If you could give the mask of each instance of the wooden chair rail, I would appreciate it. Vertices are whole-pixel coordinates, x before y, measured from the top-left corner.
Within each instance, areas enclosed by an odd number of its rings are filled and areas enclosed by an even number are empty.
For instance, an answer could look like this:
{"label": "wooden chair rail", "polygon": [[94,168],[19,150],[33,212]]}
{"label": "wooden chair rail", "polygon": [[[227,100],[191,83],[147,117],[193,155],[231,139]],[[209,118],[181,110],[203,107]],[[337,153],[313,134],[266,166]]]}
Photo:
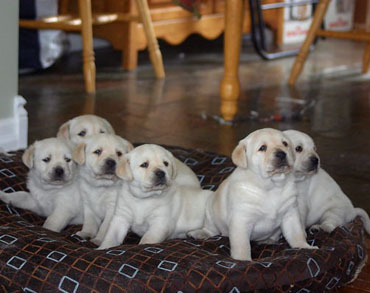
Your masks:
{"label": "wooden chair rail", "polygon": [[[59,16],[46,17],[35,20],[31,20],[21,19],[19,22],[20,27],[34,29],[57,29],[69,31],[80,31],[82,28],[82,22],[81,18],[77,16],[67,15],[57,15]],[[114,13],[110,14],[92,14],[92,25],[102,25],[122,21],[140,21],[139,17],[135,15],[120,13]]]}
{"label": "wooden chair rail", "polygon": [[335,38],[352,40],[357,41],[363,41],[370,42],[370,32],[367,32],[363,30],[340,31],[321,30],[317,30],[316,35],[316,36],[327,37]]}

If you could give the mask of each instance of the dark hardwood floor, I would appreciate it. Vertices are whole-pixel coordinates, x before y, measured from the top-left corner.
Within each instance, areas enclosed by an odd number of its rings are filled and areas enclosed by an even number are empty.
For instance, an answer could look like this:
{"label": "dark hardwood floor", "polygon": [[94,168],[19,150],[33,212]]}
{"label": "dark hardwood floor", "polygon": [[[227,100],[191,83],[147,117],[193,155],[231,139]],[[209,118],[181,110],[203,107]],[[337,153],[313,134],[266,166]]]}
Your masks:
{"label": "dark hardwood floor", "polygon": [[[314,138],[321,158],[322,165],[337,181],[356,206],[362,207],[370,212],[370,75],[360,75],[363,47],[360,43],[332,40],[320,41],[308,60],[296,87],[287,87],[287,81],[293,58],[265,62],[260,59],[247,41],[240,62],[241,93],[238,116],[233,126],[220,124],[217,119],[219,108],[219,85],[223,72],[222,44],[220,40],[212,42],[193,37],[180,46],[172,47],[162,44],[162,50],[167,78],[161,81],[156,80],[146,52],[141,53],[138,70],[129,73],[120,69],[120,54],[109,48],[98,50],[96,54],[97,70],[97,93],[91,96],[85,94],[81,69],[82,59],[78,52],[65,57],[51,68],[42,72],[21,76],[19,80],[19,92],[27,101],[26,107],[29,117],[29,142],[55,135],[59,126],[65,121],[75,116],[87,113],[94,113],[109,120],[118,134],[133,142],[155,143],[207,150],[230,155],[237,142],[255,129],[270,127],[305,131]],[[345,292],[370,292],[370,284],[367,278],[370,269],[368,264],[358,281],[349,287]]]}

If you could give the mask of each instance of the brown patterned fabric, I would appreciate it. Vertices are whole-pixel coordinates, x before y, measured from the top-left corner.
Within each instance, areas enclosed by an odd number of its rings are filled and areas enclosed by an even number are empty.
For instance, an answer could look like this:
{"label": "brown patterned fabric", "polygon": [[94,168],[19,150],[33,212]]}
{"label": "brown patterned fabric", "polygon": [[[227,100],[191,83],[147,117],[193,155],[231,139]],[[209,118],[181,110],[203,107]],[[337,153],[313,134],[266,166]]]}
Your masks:
{"label": "brown patterned fabric", "polygon": [[[246,292],[255,290],[269,292],[320,292],[337,288],[352,280],[366,259],[362,222],[358,219],[330,233],[307,231],[309,243],[320,246],[319,250],[304,250],[290,249],[284,239],[273,245],[264,245],[252,243],[252,262],[236,261],[229,257],[229,238],[216,237],[203,241],[188,239],[171,240],[155,245],[137,245],[139,238],[133,234],[129,234],[123,245],[104,251],[97,251],[95,245],[80,238],[74,234],[82,227],[70,226],[61,233],[50,232],[41,227],[44,219],[30,212],[0,203],[0,292],[24,291],[29,292],[147,292]],[[198,175],[203,187],[214,190],[235,168],[229,158],[218,154],[174,147],[167,147],[177,157],[188,164]],[[22,152],[17,152],[11,157],[0,154],[0,189],[9,192],[26,190],[25,184],[27,169],[21,162]]]}

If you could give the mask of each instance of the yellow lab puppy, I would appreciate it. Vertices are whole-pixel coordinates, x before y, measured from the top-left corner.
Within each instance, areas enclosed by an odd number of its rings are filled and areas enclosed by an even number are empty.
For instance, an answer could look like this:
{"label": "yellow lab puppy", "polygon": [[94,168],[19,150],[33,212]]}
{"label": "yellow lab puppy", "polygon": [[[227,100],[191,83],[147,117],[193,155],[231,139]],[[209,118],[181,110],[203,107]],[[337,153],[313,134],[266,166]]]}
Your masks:
{"label": "yellow lab puppy", "polygon": [[296,158],[294,166],[294,174],[299,193],[298,200],[300,213],[302,221],[306,227],[311,227],[323,230],[327,232],[332,232],[335,228],[353,220],[355,217],[360,216],[364,224],[366,232],[370,235],[370,219],[366,212],[360,208],[354,208],[352,203],[334,180],[325,170],[320,167],[320,162],[314,142],[311,137],[304,133],[294,130],[288,130],[283,133],[292,141],[293,147],[296,153]]}
{"label": "yellow lab puppy", "polygon": [[55,138],[48,138],[34,143],[25,151],[22,158],[24,163],[30,170],[28,174],[27,187],[30,192],[25,192],[21,191],[12,193],[5,193],[0,190],[0,199],[5,202],[11,204],[16,207],[29,210],[39,215],[47,218],[43,225],[44,228],[57,232],[59,232],[69,224],[82,224],[83,219],[82,208],[82,203],[78,189],[76,169],[76,165],[72,160],[72,150],[69,145],[63,140]]}
{"label": "yellow lab puppy", "polygon": [[204,224],[206,200],[214,193],[211,191],[203,190],[199,187],[178,184],[175,178],[179,171],[171,153],[159,145],[142,145],[125,155],[126,160],[123,160],[117,170],[117,175],[125,180],[118,194],[117,205],[106,235],[99,249],[104,249],[119,245],[122,243],[128,231],[131,230],[142,237],[140,244],[158,243],[167,239],[178,238],[185,238],[188,231],[201,228]]}
{"label": "yellow lab puppy", "polygon": [[116,133],[110,123],[105,119],[95,115],[82,115],[74,118],[68,121],[61,125],[58,131],[57,136],[59,138],[63,138],[75,145],[84,142],[85,138],[92,135],[101,133],[114,134]]}
{"label": "yellow lab puppy", "polygon": [[291,171],[294,160],[294,155],[288,139],[278,130],[268,128],[255,131],[239,142],[232,155],[232,160],[237,166],[233,173],[222,183],[216,192],[216,196],[210,198],[208,202],[205,228],[201,230],[191,231],[188,235],[195,238],[205,238],[219,234],[230,237],[231,254],[232,258],[240,260],[251,260],[251,254],[250,241],[265,241],[278,236],[281,231],[292,248],[315,248],[306,243],[305,232],[300,221],[297,204],[297,191]]}
{"label": "yellow lab puppy", "polygon": [[85,142],[78,145],[73,154],[73,158],[79,165],[79,176],[78,183],[83,203],[83,210],[84,218],[82,230],[76,234],[83,238],[91,238],[94,243],[99,245],[103,238],[113,213],[115,207],[118,188],[119,183],[116,174],[116,168],[125,154],[134,148],[131,143],[118,136],[109,134],[98,134],[87,137]]}

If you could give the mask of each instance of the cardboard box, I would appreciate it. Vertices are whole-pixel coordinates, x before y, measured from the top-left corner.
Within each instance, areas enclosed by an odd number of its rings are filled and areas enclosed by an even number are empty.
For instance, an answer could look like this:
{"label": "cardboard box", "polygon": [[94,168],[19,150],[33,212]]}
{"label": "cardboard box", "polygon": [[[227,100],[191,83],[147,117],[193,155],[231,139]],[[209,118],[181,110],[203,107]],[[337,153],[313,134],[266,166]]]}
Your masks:
{"label": "cardboard box", "polygon": [[353,29],[353,25],[354,3],[357,1],[349,0],[334,0],[330,2],[330,3],[324,19],[324,30],[343,31],[348,31]]}
{"label": "cardboard box", "polygon": [[[284,23],[283,40],[283,44],[290,44],[299,43],[303,42],[306,36],[312,21],[312,5],[301,5],[299,6],[295,6],[287,8],[284,8]],[[285,2],[293,3],[298,0],[285,0]]]}

